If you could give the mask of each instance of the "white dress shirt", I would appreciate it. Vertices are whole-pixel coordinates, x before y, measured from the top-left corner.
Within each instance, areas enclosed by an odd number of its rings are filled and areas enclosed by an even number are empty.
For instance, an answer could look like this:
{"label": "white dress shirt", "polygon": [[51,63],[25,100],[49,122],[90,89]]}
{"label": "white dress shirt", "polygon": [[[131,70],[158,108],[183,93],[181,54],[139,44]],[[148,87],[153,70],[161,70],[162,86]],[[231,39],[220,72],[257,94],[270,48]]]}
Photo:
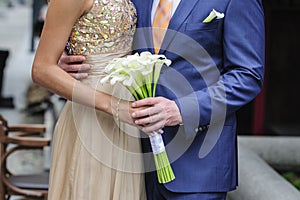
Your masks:
{"label": "white dress shirt", "polygon": [[[153,4],[151,14],[151,21],[153,24],[153,21],[156,9],[158,5],[160,0],[153,0]],[[172,9],[172,15],[173,15],[179,4],[181,0],[173,0]]]}

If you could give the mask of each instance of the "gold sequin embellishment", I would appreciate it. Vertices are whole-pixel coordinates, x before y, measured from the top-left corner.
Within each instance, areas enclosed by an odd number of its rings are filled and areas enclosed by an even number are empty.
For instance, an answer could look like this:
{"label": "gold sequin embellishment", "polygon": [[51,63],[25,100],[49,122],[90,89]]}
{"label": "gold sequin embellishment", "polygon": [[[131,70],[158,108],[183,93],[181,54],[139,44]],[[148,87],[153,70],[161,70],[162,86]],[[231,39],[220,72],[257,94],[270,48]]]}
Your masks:
{"label": "gold sequin embellishment", "polygon": [[67,54],[78,55],[94,55],[104,53],[114,53],[120,51],[124,51],[128,52],[131,50],[131,46],[134,33],[136,29],[136,11],[133,3],[128,0],[94,0],[94,4],[91,10],[77,21],[73,27],[72,31],[66,46]]}

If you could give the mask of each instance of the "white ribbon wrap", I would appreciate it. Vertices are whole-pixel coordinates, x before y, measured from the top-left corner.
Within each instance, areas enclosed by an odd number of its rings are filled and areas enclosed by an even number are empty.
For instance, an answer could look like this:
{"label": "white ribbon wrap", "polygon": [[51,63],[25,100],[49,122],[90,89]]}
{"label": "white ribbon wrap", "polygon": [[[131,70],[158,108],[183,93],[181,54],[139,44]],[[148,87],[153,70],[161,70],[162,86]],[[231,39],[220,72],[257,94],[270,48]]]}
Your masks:
{"label": "white ribbon wrap", "polygon": [[165,148],[163,140],[161,134],[159,134],[155,132],[152,133],[155,133],[151,136],[149,136],[151,145],[152,147],[153,154],[157,155],[158,154],[166,150],[165,149]]}

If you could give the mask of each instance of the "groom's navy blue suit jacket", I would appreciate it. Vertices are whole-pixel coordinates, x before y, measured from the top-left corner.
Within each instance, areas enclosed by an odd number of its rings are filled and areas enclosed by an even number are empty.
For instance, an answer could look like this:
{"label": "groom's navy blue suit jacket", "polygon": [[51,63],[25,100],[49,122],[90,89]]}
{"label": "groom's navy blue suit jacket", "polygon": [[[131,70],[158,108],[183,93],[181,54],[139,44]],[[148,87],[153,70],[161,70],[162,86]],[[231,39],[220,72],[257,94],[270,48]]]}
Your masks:
{"label": "groom's navy blue suit jacket", "polygon": [[[165,127],[163,135],[168,155],[176,177],[174,181],[165,184],[166,189],[177,192],[216,192],[229,191],[235,188],[237,184],[237,148],[236,125],[236,111],[255,97],[260,91],[263,83],[264,61],[264,16],[261,0],[181,0],[179,5],[170,22],[160,53],[165,55],[172,61],[172,65],[163,69],[159,81],[156,96],[162,96],[175,101],[179,108],[183,118],[183,126]],[[153,52],[153,46],[151,30],[151,18],[152,0],[132,0],[136,7],[138,16],[136,37],[135,38],[134,50],[141,51],[147,50]],[[210,22],[204,23],[203,21],[213,9],[225,15],[219,19],[215,18]],[[142,145],[145,152],[150,151],[149,143],[145,140]],[[145,164],[146,170],[150,171],[154,168],[146,160]]]}

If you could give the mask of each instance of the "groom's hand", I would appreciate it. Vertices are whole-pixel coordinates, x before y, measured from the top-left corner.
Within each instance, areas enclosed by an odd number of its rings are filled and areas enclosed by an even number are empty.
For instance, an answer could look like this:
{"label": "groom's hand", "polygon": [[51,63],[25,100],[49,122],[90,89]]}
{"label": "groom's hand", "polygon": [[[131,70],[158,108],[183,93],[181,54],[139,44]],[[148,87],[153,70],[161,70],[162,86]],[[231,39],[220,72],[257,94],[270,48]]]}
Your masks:
{"label": "groom's hand", "polygon": [[86,60],[85,56],[75,55],[68,55],[64,53],[63,53],[59,60],[58,64],[60,67],[74,78],[79,80],[82,79],[86,78],[88,75],[87,71],[91,68],[89,64],[84,64],[82,63]]}
{"label": "groom's hand", "polygon": [[146,133],[151,133],[158,130],[163,128],[165,126],[174,126],[182,123],[182,119],[180,111],[176,103],[173,101],[163,97],[155,97],[153,98],[147,98],[134,102],[132,105],[133,108],[146,107],[148,107],[147,108],[133,112],[132,114],[135,124],[142,127],[142,131]]}

